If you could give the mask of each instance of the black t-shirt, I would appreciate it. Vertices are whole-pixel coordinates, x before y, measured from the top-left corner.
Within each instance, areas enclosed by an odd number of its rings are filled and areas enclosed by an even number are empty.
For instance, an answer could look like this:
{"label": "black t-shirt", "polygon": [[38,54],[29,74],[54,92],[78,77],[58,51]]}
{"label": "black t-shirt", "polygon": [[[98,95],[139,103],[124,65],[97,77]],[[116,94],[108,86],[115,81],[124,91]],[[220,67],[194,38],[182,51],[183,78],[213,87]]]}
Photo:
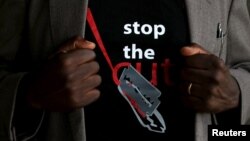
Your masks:
{"label": "black t-shirt", "polygon": [[104,45],[99,46],[90,28],[94,26],[87,23],[86,32],[86,39],[96,42],[97,46],[96,50],[97,56],[97,60],[100,64],[100,71],[103,81],[100,87],[101,93],[100,99],[85,108],[87,141],[96,141],[101,140],[108,141],[129,140],[140,139],[144,141],[162,141],[174,137],[176,141],[180,137],[189,140],[193,140],[194,134],[194,114],[183,106],[180,100],[178,91],[171,82],[171,78],[170,67],[180,60],[179,50],[181,46],[189,44],[189,36],[188,25],[185,8],[185,3],[181,0],[158,0],[154,1],[150,0],[89,0],[89,6]]}

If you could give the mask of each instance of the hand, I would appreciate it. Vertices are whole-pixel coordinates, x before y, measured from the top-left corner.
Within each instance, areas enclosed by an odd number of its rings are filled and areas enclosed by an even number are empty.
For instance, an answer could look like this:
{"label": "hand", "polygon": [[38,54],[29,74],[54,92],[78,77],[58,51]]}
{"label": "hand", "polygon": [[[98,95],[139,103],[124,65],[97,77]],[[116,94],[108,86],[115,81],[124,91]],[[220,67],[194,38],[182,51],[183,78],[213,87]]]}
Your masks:
{"label": "hand", "polygon": [[53,111],[67,111],[73,109],[82,107],[91,103],[99,97],[100,93],[96,88],[101,82],[101,77],[97,74],[96,74],[99,70],[99,64],[94,61],[95,57],[95,52],[92,50],[95,48],[95,44],[91,42],[85,40],[79,37],[77,37],[69,41],[63,45],[55,55],[51,56],[48,61],[41,70],[32,77],[32,82],[29,88],[29,92],[27,97],[29,102],[34,108],[38,108]]}
{"label": "hand", "polygon": [[227,68],[222,60],[214,55],[211,54],[200,46],[196,44],[192,44],[191,46],[186,46],[181,49],[181,53],[184,57],[184,62],[183,67],[180,74],[181,78],[180,90],[184,94],[183,99],[185,104],[189,107],[199,112],[209,112],[216,113],[224,111],[233,108],[237,107],[239,104],[240,92],[239,87],[235,79],[231,75],[228,68]]}

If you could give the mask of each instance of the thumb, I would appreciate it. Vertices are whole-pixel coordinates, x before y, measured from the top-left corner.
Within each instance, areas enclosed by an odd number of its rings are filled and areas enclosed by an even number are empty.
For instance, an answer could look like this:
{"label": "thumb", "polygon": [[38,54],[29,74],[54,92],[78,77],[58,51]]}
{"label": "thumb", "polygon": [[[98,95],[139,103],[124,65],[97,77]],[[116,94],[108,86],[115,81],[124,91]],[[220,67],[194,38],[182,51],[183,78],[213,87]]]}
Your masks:
{"label": "thumb", "polygon": [[66,53],[72,50],[79,49],[89,49],[93,50],[95,47],[96,46],[95,43],[88,41],[83,38],[79,36],[77,37],[76,37],[68,41],[59,48],[57,52],[53,54],[48,57],[50,59],[57,55],[58,54],[62,53]]}
{"label": "thumb", "polygon": [[69,41],[58,50],[58,52],[66,53],[66,52],[76,49],[93,49],[95,48],[95,44],[92,42],[88,41],[81,37],[77,37],[73,38],[73,39]]}
{"label": "thumb", "polygon": [[192,45],[182,47],[180,51],[181,53],[181,55],[186,56],[191,56],[197,54],[210,54],[210,53],[199,45],[197,44],[190,44]]}

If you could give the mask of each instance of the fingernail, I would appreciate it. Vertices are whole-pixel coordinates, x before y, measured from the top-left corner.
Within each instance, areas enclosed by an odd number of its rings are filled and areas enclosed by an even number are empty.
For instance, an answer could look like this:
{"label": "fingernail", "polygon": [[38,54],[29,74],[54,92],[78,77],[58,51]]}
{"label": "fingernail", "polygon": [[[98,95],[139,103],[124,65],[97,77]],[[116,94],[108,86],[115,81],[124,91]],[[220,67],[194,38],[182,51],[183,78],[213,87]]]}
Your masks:
{"label": "fingernail", "polygon": [[86,43],[87,48],[94,49],[96,45],[94,45],[96,44],[87,40],[85,40],[85,45]]}
{"label": "fingernail", "polygon": [[80,48],[84,48],[93,49],[95,48],[95,44],[94,43],[87,40],[86,40],[82,39],[84,40],[79,40],[76,42],[76,46]]}

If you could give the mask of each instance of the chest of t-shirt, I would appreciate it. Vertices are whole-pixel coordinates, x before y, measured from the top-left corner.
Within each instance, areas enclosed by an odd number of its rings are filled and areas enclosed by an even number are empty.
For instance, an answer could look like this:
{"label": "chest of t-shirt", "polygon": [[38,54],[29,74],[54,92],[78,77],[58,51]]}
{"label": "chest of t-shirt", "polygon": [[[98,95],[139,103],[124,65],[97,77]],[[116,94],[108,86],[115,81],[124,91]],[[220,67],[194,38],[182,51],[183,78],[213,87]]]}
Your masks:
{"label": "chest of t-shirt", "polygon": [[[100,35],[103,46],[100,46],[95,38],[93,32],[88,24],[86,30],[86,37],[88,40],[95,41],[97,45],[96,51],[97,55],[97,60],[100,64],[100,73],[103,78],[103,83],[100,87],[102,94],[100,100],[90,106],[86,110],[87,132],[91,138],[98,139],[98,136],[91,135],[97,128],[105,130],[106,125],[111,128],[113,133],[120,135],[124,132],[132,136],[137,137],[144,135],[148,140],[154,138],[158,139],[167,137],[166,129],[161,130],[166,127],[165,122],[158,121],[159,119],[168,122],[167,119],[172,119],[167,117],[170,107],[163,107],[173,100],[167,99],[167,93],[173,90],[167,91],[166,88],[168,87],[165,81],[166,70],[171,66],[171,60],[174,60],[178,53],[179,48],[183,45],[189,43],[187,21],[181,5],[176,1],[158,0],[160,1],[140,0],[121,0],[117,1],[111,0],[90,0],[89,5],[91,12]],[[127,96],[125,92],[127,88],[132,88],[130,92],[135,91],[143,96],[143,89],[149,89],[148,92],[153,92],[158,95],[154,101],[150,100],[146,95],[146,101],[153,105],[154,102],[159,102],[154,109],[150,111],[153,116],[156,110],[160,115],[152,120],[142,118],[147,112],[147,108],[139,106],[144,102],[140,98]],[[105,131],[100,131],[100,137],[106,137],[110,140],[115,137]],[[129,84],[128,87],[121,87],[120,85],[124,72],[131,72],[131,74],[125,74],[124,84]],[[155,124],[156,128],[147,128],[148,124]],[[98,117],[104,114],[105,116],[100,119]],[[142,81],[135,83],[139,78]],[[130,70],[130,64],[134,68]],[[151,122],[155,119],[155,123]],[[160,131],[160,133],[154,131]]]}

